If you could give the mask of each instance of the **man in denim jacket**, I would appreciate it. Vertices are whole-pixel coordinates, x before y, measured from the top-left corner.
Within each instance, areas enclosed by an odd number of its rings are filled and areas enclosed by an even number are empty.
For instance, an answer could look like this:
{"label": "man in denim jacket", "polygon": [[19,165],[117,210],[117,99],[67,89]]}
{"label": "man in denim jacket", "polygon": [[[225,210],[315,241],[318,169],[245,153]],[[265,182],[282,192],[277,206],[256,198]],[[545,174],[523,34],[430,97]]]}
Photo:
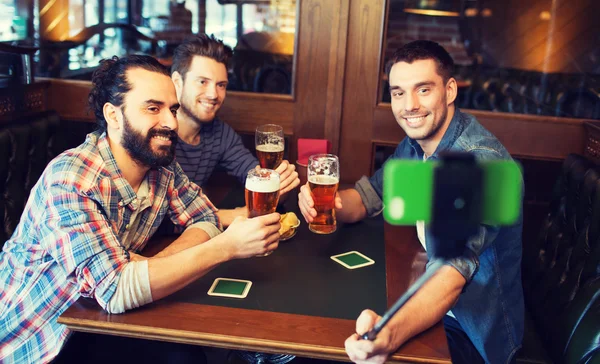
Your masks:
{"label": "man in denim jacket", "polygon": [[[514,363],[516,351],[520,348],[523,335],[524,307],[521,279],[521,240],[522,220],[510,227],[480,226],[478,235],[470,238],[463,256],[450,261],[442,268],[416,293],[379,334],[375,341],[359,340],[357,334],[350,336],[345,342],[346,350],[351,360],[362,363],[382,363],[407,340],[443,319],[453,363]],[[510,155],[497,139],[470,115],[460,112],[454,105],[457,93],[457,82],[452,78],[453,60],[443,47],[431,41],[417,41],[405,45],[396,51],[388,73],[393,112],[397,121],[407,135],[397,148],[392,158],[427,160],[437,160],[441,151],[472,152],[478,160],[511,159]],[[371,178],[362,177],[353,188],[339,192],[336,198],[336,213],[338,221],[355,222],[369,216],[377,215],[383,209],[382,200],[383,170],[379,169]],[[308,184],[301,187],[299,206],[306,220],[310,222],[317,215]],[[357,320],[355,331],[362,334],[371,329],[380,317],[371,310],[364,310]],[[417,223],[417,232],[421,243],[426,250],[432,245],[433,237],[424,223]]]}

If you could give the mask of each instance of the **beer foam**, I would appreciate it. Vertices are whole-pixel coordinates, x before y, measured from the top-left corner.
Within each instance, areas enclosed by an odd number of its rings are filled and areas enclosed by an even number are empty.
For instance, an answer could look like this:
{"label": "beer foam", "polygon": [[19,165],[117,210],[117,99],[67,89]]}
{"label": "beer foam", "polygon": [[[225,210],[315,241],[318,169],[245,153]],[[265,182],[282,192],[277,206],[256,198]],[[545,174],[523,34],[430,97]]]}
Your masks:
{"label": "beer foam", "polygon": [[271,176],[271,179],[264,179],[256,177],[249,177],[247,178],[245,186],[249,191],[267,193],[274,192],[279,190],[280,184],[279,178],[276,176]]}
{"label": "beer foam", "polygon": [[325,175],[313,175],[308,178],[309,182],[314,184],[323,185],[331,185],[335,184],[339,182],[339,178],[337,177]]}
{"label": "beer foam", "polygon": [[280,152],[284,150],[284,145],[282,144],[264,144],[262,145],[256,146],[256,150],[258,151],[265,152]]}

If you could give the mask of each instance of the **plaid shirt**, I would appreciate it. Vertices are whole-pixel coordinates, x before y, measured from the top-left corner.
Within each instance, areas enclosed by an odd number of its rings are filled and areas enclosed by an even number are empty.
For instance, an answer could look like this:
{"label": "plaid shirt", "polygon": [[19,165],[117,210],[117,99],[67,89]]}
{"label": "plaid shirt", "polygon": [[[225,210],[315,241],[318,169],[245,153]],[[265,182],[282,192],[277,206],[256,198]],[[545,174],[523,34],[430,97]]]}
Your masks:
{"label": "plaid shirt", "polygon": [[[0,254],[0,362],[22,362],[29,363],[48,362],[58,354],[69,332],[65,326],[57,323],[57,317],[81,296],[93,297],[104,310],[116,290],[121,271],[129,261],[129,254],[118,239],[129,227],[132,212],[140,206],[136,194],[122,175],[111,152],[106,135],[98,132],[88,135],[85,142],[77,148],[67,151],[51,161],[32,190],[19,224]],[[164,219],[167,215],[174,224],[183,228],[200,221],[211,222],[221,228],[213,205],[203,194],[197,185],[189,181],[178,164],[174,162],[167,167],[152,169],[147,173],[150,191],[148,196],[154,203],[142,212],[140,222],[132,237],[130,251],[141,251]]]}

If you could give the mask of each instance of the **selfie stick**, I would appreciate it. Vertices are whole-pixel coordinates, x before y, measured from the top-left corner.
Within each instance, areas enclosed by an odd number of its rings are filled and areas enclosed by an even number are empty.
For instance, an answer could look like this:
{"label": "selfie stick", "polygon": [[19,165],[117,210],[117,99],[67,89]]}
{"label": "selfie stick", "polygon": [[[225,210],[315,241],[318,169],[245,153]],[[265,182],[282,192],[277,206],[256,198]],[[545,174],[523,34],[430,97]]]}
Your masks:
{"label": "selfie stick", "polygon": [[[478,167],[473,154],[455,153],[443,153],[440,157],[442,163],[434,170],[433,196],[431,228],[432,234],[435,238],[435,243],[430,246],[432,259],[432,263],[422,276],[417,279],[383,316],[369,332],[362,334],[358,334],[361,339],[373,341],[381,330],[397,312],[448,260],[463,255],[466,244],[467,238],[477,233],[482,209],[482,191],[483,179],[482,170]],[[460,199],[461,203],[457,203]]]}
{"label": "selfie stick", "polygon": [[379,332],[405,303],[424,285],[424,283],[432,277],[438,269],[444,265],[444,261],[441,259],[435,259],[429,269],[420,277],[409,288],[394,304],[383,316],[370,331],[362,335],[359,334],[360,338],[366,340],[374,340]]}

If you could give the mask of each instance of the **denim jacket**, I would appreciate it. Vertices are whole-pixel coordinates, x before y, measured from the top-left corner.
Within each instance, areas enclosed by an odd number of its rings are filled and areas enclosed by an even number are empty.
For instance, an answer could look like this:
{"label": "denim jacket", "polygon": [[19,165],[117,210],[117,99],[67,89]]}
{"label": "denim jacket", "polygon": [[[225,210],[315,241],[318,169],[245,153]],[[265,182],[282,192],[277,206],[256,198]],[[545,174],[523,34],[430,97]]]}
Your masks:
{"label": "denim jacket", "polygon": [[[516,225],[500,227],[480,225],[479,234],[470,238],[464,255],[447,262],[464,276],[467,282],[452,312],[474,345],[487,363],[508,363],[521,346],[524,328],[524,304],[521,280],[522,230],[522,215]],[[469,152],[475,154],[477,160],[511,159],[510,155],[500,142],[471,115],[456,110],[449,126],[436,150],[427,160],[437,160],[441,151]],[[361,196],[370,217],[382,211],[383,167],[370,178],[363,177],[357,182],[355,187]],[[416,141],[407,137],[398,146],[391,158],[423,160],[424,152]],[[426,244],[428,252],[434,238],[426,227]]]}

